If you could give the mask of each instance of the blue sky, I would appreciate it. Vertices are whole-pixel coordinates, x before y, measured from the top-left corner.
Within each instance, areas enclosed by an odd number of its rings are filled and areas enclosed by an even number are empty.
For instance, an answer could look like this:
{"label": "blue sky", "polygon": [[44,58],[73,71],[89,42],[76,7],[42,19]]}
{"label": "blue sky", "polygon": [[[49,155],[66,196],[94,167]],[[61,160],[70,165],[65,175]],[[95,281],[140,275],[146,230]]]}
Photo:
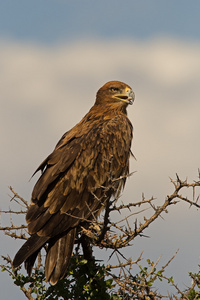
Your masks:
{"label": "blue sky", "polygon": [[0,2],[0,33],[1,37],[18,39],[22,41],[31,41],[43,43],[53,43],[61,41],[69,41],[86,37],[114,39],[117,38],[125,38],[148,39],[158,36],[169,36],[197,40],[199,40],[200,36],[199,30],[200,26],[199,12],[200,10],[200,2],[197,0],[190,1],[184,0],[179,0],[175,1],[171,0],[166,1],[152,0],[154,1],[142,0],[138,1],[132,0],[118,1],[120,0],[104,1],[81,0],[73,1],[54,1],[50,0],[40,1],[14,1],[9,0]]}
{"label": "blue sky", "polygon": [[[174,178],[176,171],[182,179],[197,180],[197,169],[199,168],[200,128],[199,110],[200,80],[200,1],[171,0],[165,1],[145,1],[141,0],[119,1],[23,1],[0,1],[0,89],[1,98],[0,123],[1,161],[0,186],[1,208],[6,209],[10,205],[8,186],[11,185],[20,195],[29,201],[36,178],[29,180],[36,168],[51,151],[61,136],[81,119],[94,102],[95,94],[99,87],[109,80],[122,80],[132,86],[136,96],[135,104],[127,111],[134,128],[133,152],[138,160],[131,160],[131,171],[137,171],[127,183],[122,201],[138,201],[143,191],[147,197],[156,196],[159,205],[172,190],[169,177]],[[144,249],[144,258],[149,257],[155,261],[162,255],[161,266],[180,248],[179,253],[169,269],[169,276],[173,274],[180,285],[191,284],[187,275],[188,271],[197,271],[197,266],[200,262],[200,239],[192,234],[200,225],[199,212],[181,203],[164,215],[165,221],[160,218],[146,233],[151,239],[138,238],[127,256],[132,255],[135,260]],[[25,299],[19,290],[13,286],[12,281],[4,274],[0,273],[0,283],[4,288],[5,299]],[[1,236],[1,254],[13,257],[22,242]],[[7,221],[2,217],[2,226]],[[23,218],[18,222],[25,223]]]}

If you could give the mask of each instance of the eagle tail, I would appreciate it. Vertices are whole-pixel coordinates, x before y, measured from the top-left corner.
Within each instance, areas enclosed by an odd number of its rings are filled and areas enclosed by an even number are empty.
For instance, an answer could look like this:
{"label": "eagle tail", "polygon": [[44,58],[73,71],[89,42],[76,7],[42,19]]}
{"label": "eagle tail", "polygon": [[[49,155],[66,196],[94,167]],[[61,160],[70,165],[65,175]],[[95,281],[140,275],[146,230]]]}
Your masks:
{"label": "eagle tail", "polygon": [[29,238],[19,250],[15,256],[13,262],[13,267],[15,268],[17,267],[25,261],[25,267],[27,270],[29,276],[30,276],[35,260],[41,248],[42,248],[49,238],[50,237],[41,237],[36,234],[34,234]]}
{"label": "eagle tail", "polygon": [[45,265],[45,273],[46,281],[50,281],[51,284],[54,285],[61,279],[66,275],[67,269],[69,264],[73,249],[76,233],[76,228],[72,228],[68,233],[61,237],[49,243]]}
{"label": "eagle tail", "polygon": [[24,265],[25,263],[25,268],[27,271],[29,277],[31,276],[33,265],[34,267],[34,264],[39,252],[40,252],[41,248],[40,248],[36,251],[30,256],[25,260]]}

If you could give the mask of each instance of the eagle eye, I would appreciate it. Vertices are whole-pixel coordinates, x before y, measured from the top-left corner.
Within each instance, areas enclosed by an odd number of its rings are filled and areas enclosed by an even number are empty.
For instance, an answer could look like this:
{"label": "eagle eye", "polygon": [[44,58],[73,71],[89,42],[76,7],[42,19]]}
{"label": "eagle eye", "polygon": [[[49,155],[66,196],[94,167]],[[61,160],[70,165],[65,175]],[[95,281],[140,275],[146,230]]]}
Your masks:
{"label": "eagle eye", "polygon": [[116,87],[112,87],[110,88],[111,92],[118,92],[119,90],[120,89]]}

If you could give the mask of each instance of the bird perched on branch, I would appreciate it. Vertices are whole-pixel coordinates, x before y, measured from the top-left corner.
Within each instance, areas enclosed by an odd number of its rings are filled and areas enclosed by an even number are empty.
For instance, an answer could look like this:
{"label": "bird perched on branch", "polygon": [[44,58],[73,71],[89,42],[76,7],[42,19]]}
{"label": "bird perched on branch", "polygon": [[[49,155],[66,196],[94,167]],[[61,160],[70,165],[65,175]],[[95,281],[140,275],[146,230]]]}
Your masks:
{"label": "bird perched on branch", "polygon": [[34,174],[41,170],[41,175],[34,187],[32,194],[31,204],[27,212],[26,219],[28,226],[30,237],[16,254],[12,265],[17,268],[24,260],[26,269],[30,277],[34,263],[41,248],[47,244],[47,250],[45,266],[45,272],[46,280],[54,284],[65,276],[71,257],[75,240],[77,229],[80,223],[93,217],[98,215],[112,195],[118,194],[125,183],[126,177],[129,172],[129,160],[131,152],[132,130],[132,126],[127,116],[126,110],[128,105],[133,103],[134,99],[134,94],[130,86],[122,82],[116,81],[110,81],[100,88],[96,96],[96,102],[90,110],[81,121],[70,130],[64,134],[56,146],[53,152],[43,161]]}

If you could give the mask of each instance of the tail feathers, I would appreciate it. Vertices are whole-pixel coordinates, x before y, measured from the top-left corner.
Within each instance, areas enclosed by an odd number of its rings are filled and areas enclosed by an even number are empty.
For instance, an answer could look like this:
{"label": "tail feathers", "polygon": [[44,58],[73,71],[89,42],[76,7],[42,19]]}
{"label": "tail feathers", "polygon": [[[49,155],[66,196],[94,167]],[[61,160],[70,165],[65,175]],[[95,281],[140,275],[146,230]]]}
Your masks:
{"label": "tail feathers", "polygon": [[45,271],[46,281],[49,281],[54,285],[61,279],[65,276],[69,264],[73,249],[76,233],[76,228],[73,228],[64,236],[60,238],[53,244],[50,243],[49,245],[45,266]]}
{"label": "tail feathers", "polygon": [[31,275],[32,269],[35,261],[39,252],[48,240],[48,244],[49,242],[45,266],[45,271],[46,281],[48,281],[54,285],[61,279],[65,276],[69,264],[73,249],[76,233],[76,228],[72,228],[67,234],[62,237],[56,239],[47,237],[41,237],[36,234],[32,235],[19,250],[15,256],[13,262],[13,266],[17,267],[25,261],[25,267],[29,276]]}
{"label": "tail feathers", "polygon": [[[49,237],[41,237],[36,234],[35,234],[31,236],[19,250],[15,256],[15,257],[13,261],[13,265],[14,267],[18,267],[22,262],[26,261],[34,263],[38,253],[41,248],[49,239]],[[27,270],[27,272],[29,268],[30,273],[32,269],[32,266],[30,270],[30,266],[29,266]],[[27,264],[26,262],[25,265]]]}
{"label": "tail feathers", "polygon": [[24,263],[25,264],[25,268],[27,271],[29,278],[31,275],[34,264],[39,252],[40,252],[41,248],[39,248],[39,249],[26,259]]}

